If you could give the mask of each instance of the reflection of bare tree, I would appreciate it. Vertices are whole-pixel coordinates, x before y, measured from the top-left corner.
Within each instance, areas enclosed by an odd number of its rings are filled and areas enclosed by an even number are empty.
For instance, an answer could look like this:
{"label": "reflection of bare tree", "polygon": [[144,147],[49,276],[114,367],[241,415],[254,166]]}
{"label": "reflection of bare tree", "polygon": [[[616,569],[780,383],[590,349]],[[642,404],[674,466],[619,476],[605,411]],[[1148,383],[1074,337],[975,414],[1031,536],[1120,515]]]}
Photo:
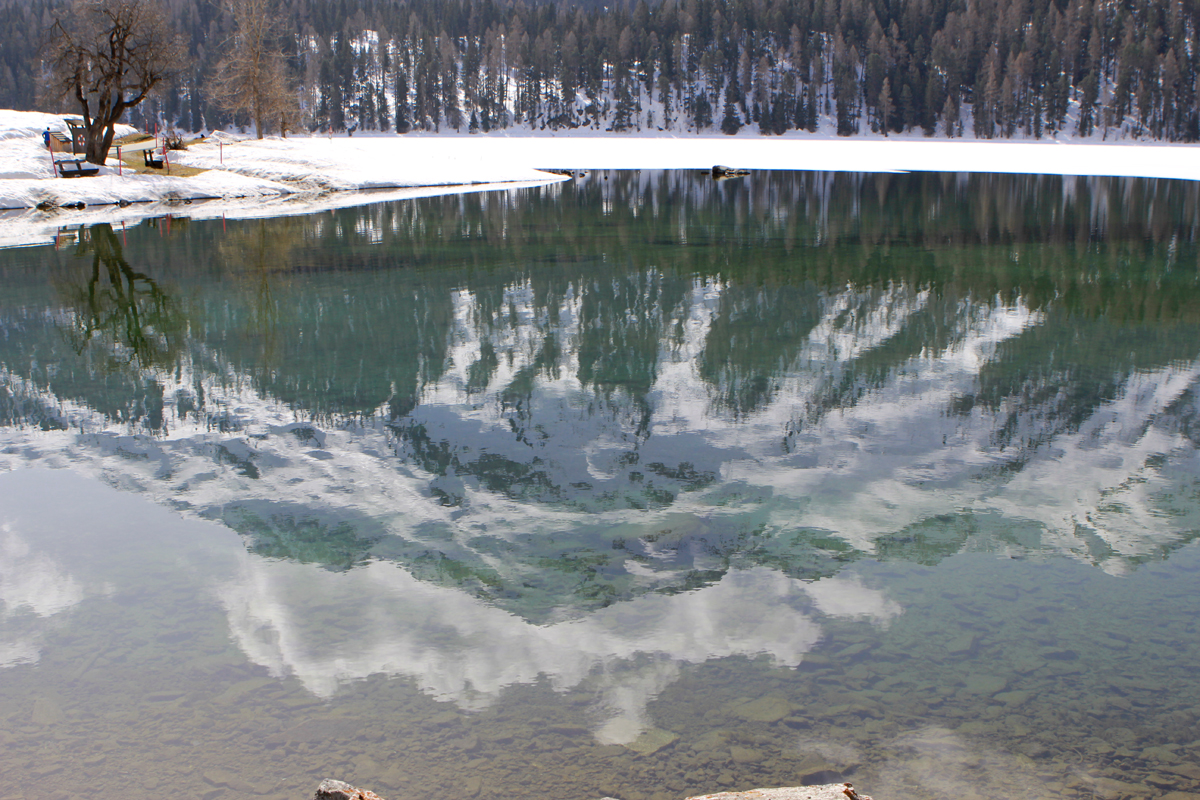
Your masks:
{"label": "reflection of bare tree", "polygon": [[176,301],[152,278],[133,269],[125,259],[120,242],[109,223],[90,226],[89,237],[81,243],[81,255],[92,252],[92,268],[82,286],[73,282],[60,285],[60,289],[74,312],[68,335],[77,353],[82,353],[97,340],[114,351],[111,355],[127,364],[142,368],[171,368],[178,360],[186,330],[186,320]]}
{"label": "reflection of bare tree", "polygon": [[281,275],[291,269],[293,251],[306,240],[302,222],[296,218],[288,218],[253,221],[230,231],[221,241],[217,250],[219,260],[226,272],[232,275],[246,290],[244,297],[254,297],[249,309],[248,332],[259,341],[263,363],[273,364],[278,354],[280,322],[280,310],[274,291],[281,279]]}

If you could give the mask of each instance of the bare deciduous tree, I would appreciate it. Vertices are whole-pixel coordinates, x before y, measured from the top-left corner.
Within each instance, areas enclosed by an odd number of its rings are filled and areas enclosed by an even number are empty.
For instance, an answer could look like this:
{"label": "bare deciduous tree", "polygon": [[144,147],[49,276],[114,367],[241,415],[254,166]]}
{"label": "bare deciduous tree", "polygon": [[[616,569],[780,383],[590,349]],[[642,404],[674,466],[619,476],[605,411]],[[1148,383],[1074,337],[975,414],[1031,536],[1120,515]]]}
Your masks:
{"label": "bare deciduous tree", "polygon": [[223,107],[235,113],[248,113],[253,120],[258,138],[277,124],[282,134],[298,126],[300,113],[298,100],[288,68],[287,57],[280,46],[282,32],[277,11],[272,0],[226,0],[225,7],[234,18],[234,31],[225,57],[219,62],[210,91],[211,97]]}
{"label": "bare deciduous tree", "polygon": [[52,26],[46,52],[51,71],[50,95],[57,100],[73,98],[79,103],[86,131],[86,161],[102,165],[114,138],[114,127],[126,110],[140,103],[158,85],[173,75],[181,60],[182,49],[170,23],[166,9],[153,0],[76,0]]}

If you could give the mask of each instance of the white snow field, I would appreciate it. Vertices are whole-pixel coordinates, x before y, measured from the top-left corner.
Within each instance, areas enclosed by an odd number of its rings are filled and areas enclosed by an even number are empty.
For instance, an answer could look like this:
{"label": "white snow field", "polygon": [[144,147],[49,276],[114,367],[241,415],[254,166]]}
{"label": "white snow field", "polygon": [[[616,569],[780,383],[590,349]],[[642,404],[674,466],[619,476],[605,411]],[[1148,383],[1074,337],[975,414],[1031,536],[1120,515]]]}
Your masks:
{"label": "white snow field", "polygon": [[[65,130],[61,115],[0,110],[0,209],[24,209],[0,213],[0,247],[49,241],[61,226],[106,221],[130,223],[167,213],[189,217],[285,215],[413,196],[525,186],[565,179],[543,169],[706,169],[718,164],[742,168],[869,172],[990,172],[1093,176],[1120,176],[1200,180],[1200,146],[1172,144],[1033,141],[926,138],[917,133],[891,138],[866,135],[843,139],[826,133],[765,137],[747,129],[737,136],[662,133],[616,134],[584,130],[553,134],[524,131],[514,135],[362,134],[353,137],[301,136],[256,140],[219,133],[170,155],[172,163],[207,170],[189,177],[165,174],[119,174],[114,159],[93,178],[56,178],[41,136],[44,129]],[[67,211],[61,207],[83,203],[87,210]],[[196,200],[218,201],[186,206]]]}
{"label": "white snow field", "polygon": [[168,153],[171,164],[204,168],[209,171],[188,177],[165,174],[121,174],[113,157],[95,178],[56,178],[49,153],[43,145],[42,130],[65,129],[61,116],[31,112],[0,111],[0,209],[33,208],[42,203],[61,207],[82,202],[87,206],[125,203],[275,196],[372,189],[561,179],[511,160],[484,164],[476,152],[448,152],[436,162],[409,154],[402,138],[381,136],[355,139],[306,137],[288,139],[242,140],[220,134],[187,150]]}

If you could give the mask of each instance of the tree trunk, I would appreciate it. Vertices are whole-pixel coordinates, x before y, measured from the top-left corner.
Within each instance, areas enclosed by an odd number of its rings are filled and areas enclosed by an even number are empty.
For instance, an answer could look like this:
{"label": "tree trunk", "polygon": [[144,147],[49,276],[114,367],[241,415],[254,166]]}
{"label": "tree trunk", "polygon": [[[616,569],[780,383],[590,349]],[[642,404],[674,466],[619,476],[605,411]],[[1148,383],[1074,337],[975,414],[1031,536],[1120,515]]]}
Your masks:
{"label": "tree trunk", "polygon": [[85,160],[90,163],[104,166],[113,137],[113,126],[98,119],[93,119],[91,124],[86,129]]}

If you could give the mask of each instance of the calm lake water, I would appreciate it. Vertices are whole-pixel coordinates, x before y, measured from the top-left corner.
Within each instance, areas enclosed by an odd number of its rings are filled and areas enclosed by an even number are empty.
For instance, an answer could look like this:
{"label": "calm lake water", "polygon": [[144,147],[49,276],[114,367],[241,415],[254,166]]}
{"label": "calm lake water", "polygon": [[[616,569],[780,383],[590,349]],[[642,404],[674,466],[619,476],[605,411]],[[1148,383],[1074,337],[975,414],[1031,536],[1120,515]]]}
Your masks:
{"label": "calm lake water", "polygon": [[57,245],[0,251],[0,794],[0,798],[308,798],[321,777],[340,777],[394,799],[672,800],[707,791],[850,780],[877,798],[1200,798],[1200,190],[1172,181],[1001,176],[762,173],[721,183],[691,172],[600,173],[549,187],[369,205],[304,216],[242,221],[170,219],[65,231]]}

